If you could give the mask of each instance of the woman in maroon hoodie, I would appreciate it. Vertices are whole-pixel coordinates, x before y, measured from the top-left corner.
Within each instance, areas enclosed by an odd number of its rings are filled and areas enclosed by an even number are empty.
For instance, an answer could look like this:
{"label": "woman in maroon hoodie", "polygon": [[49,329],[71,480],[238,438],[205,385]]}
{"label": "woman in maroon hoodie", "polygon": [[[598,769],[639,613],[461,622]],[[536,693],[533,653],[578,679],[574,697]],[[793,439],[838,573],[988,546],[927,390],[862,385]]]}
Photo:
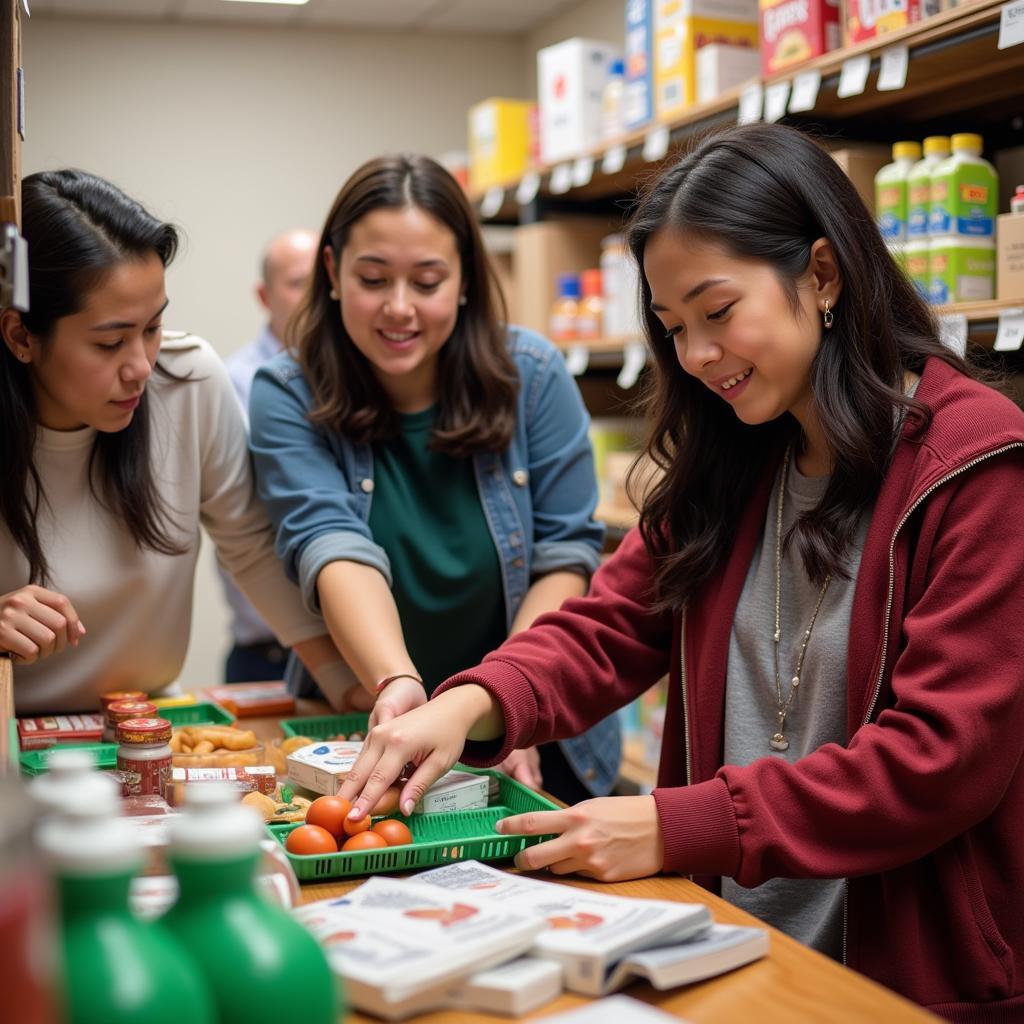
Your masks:
{"label": "woman in maroon hoodie", "polygon": [[430,703],[372,732],[343,794],[359,798],[352,816],[360,816],[410,760],[419,766],[401,794],[404,808],[457,759],[496,764],[512,750],[575,734],[670,675],[659,783],[651,796],[598,798],[561,811],[505,819],[501,831],[559,835],[518,855],[517,866],[617,880],[668,871],[689,874],[774,925],[953,1020],[1024,1019],[1024,585],[1024,415],[939,342],[934,317],[890,256],[858,193],[824,150],[793,129],[760,124],[728,130],[702,141],[644,194],[629,228],[630,246],[642,269],[642,298],[653,363],[648,452],[664,473],[643,500],[640,524],[594,579],[589,596],[573,600],[438,689]]}

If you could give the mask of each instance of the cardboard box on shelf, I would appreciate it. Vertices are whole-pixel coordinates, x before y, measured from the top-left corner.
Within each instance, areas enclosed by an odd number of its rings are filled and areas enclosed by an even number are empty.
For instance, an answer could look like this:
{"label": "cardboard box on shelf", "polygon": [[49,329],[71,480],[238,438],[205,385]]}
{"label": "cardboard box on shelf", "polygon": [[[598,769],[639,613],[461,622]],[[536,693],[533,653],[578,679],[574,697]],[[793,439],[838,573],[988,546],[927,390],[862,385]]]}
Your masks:
{"label": "cardboard box on shelf", "polygon": [[617,50],[611,43],[575,37],[542,49],[537,54],[539,118],[540,122],[540,152],[542,162],[550,164],[573,158],[600,144],[602,137],[602,96],[611,61],[619,56]]}
{"label": "cardboard box on shelf", "polygon": [[610,221],[601,218],[575,217],[570,219],[546,221],[520,226],[516,232],[513,260],[513,286],[517,304],[517,317],[514,322],[547,336],[549,315],[556,296],[557,274],[576,273],[599,266],[601,239],[612,232],[613,226]]}
{"label": "cardboard box on shelf", "polygon": [[1024,306],[1024,214],[1016,213],[1009,213],[997,216],[996,240],[997,252],[996,298],[1001,301],[1018,301]]}
{"label": "cardboard box on shelf", "polygon": [[469,183],[472,190],[481,191],[496,185],[506,185],[523,174],[527,168],[529,153],[529,118],[530,102],[525,100],[490,98],[472,106],[468,115]]}
{"label": "cardboard box on shelf", "polygon": [[654,45],[655,116],[658,121],[672,120],[683,113],[696,102],[697,90],[696,54],[701,47],[715,43],[749,47],[756,52],[758,45],[758,0],[656,0],[654,16]]}
{"label": "cardboard box on shelf", "polygon": [[859,143],[850,143],[831,150],[831,155],[851,180],[870,212],[874,215],[874,179],[877,172],[891,160],[890,147],[883,145]]}
{"label": "cardboard box on shelf", "polygon": [[627,130],[635,130],[649,123],[653,117],[653,0],[625,0],[625,61],[624,123]]}
{"label": "cardboard box on shelf", "polygon": [[758,75],[761,68],[761,58],[759,52],[753,48],[714,43],[697,50],[697,81],[696,98],[698,103],[707,103],[733,88]]}
{"label": "cardboard box on shelf", "polygon": [[840,46],[842,39],[840,20],[839,0],[760,0],[760,48],[762,69],[765,75],[772,75],[810,60]]}
{"label": "cardboard box on shelf", "polygon": [[938,13],[941,8],[941,0],[845,0],[844,34],[844,45],[848,46],[881,35],[894,31]]}

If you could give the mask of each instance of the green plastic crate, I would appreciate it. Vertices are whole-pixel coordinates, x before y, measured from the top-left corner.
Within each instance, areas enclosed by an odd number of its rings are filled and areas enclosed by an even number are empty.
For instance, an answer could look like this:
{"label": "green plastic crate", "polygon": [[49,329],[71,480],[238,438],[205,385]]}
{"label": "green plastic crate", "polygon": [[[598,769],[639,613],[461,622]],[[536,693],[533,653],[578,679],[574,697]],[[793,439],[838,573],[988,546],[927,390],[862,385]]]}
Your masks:
{"label": "green plastic crate", "polygon": [[231,714],[219,705],[211,702],[199,702],[191,705],[171,706],[157,709],[157,716],[166,719],[175,727],[201,725],[231,725],[236,720]]}
{"label": "green plastic crate", "polygon": [[[463,768],[460,764],[459,769],[495,777],[499,780],[499,803],[483,809],[413,815],[403,819],[414,836],[414,844],[367,851],[341,852],[323,855],[296,855],[285,851],[297,876],[302,881],[323,881],[336,878],[422,869],[464,860],[494,861],[510,859],[523,849],[553,837],[497,834],[494,830],[495,823],[505,817],[530,811],[557,810],[557,805],[500,772]],[[299,823],[267,825],[268,832],[283,846],[289,834]]]}
{"label": "green plastic crate", "polygon": [[20,754],[20,769],[22,774],[28,776],[37,776],[45,773],[48,769],[47,759],[51,752],[58,749],[69,749],[74,748],[88,750],[94,752],[98,769],[104,770],[112,770],[116,768],[116,759],[117,743],[62,743],[47,748],[25,751]]}
{"label": "green plastic crate", "polygon": [[339,734],[350,735],[353,731],[365,735],[368,730],[368,713],[343,714],[284,719],[280,723],[280,728],[286,737],[299,736],[306,736],[312,739],[321,740]]}

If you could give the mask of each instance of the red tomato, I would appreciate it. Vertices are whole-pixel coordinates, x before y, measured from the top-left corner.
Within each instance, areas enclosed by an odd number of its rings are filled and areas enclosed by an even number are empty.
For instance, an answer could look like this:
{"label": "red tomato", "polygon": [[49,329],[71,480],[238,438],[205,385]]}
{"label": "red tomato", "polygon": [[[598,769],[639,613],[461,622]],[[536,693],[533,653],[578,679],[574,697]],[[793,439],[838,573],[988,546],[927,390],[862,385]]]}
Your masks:
{"label": "red tomato", "polygon": [[350,837],[340,849],[344,852],[357,852],[388,847],[385,839],[377,833],[372,831],[364,831]]}
{"label": "red tomato", "polygon": [[307,824],[321,827],[331,834],[336,840],[341,838],[346,832],[345,824],[346,818],[352,806],[350,802],[337,796],[322,796],[313,801],[307,810],[305,820]]}
{"label": "red tomato", "polygon": [[328,830],[316,825],[306,824],[298,827],[288,834],[285,846],[288,852],[299,855],[320,855],[338,852],[338,847],[334,838]]}
{"label": "red tomato", "polygon": [[384,838],[388,846],[410,845],[414,842],[412,833],[405,823],[393,818],[386,818],[373,825],[373,831]]}
{"label": "red tomato", "polygon": [[365,832],[371,828],[371,816],[367,814],[357,822],[345,818],[343,824],[344,833],[349,836],[353,836]]}

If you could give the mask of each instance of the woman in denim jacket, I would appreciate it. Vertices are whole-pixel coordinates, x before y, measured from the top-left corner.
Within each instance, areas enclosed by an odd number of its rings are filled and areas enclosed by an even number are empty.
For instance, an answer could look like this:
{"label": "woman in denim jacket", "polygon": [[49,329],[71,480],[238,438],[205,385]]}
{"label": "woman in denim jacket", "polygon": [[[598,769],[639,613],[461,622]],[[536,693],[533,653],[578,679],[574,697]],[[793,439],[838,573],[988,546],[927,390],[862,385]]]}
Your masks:
{"label": "woman in denim jacket", "polygon": [[[278,552],[310,608],[321,612],[344,661],[315,669],[331,705],[344,710],[372,705],[371,727],[421,705],[435,687],[568,598],[584,594],[598,562],[603,529],[592,517],[597,497],[586,410],[557,350],[539,335],[502,324],[503,306],[471,208],[455,180],[439,165],[424,157],[394,157],[369,161],[342,186],[320,238],[322,258],[291,328],[291,349],[258,371],[251,397],[252,446],[261,496],[276,527]],[[570,802],[609,792],[618,772],[621,736],[613,715],[581,736],[532,751],[515,751],[503,768],[526,784],[544,787]]]}

